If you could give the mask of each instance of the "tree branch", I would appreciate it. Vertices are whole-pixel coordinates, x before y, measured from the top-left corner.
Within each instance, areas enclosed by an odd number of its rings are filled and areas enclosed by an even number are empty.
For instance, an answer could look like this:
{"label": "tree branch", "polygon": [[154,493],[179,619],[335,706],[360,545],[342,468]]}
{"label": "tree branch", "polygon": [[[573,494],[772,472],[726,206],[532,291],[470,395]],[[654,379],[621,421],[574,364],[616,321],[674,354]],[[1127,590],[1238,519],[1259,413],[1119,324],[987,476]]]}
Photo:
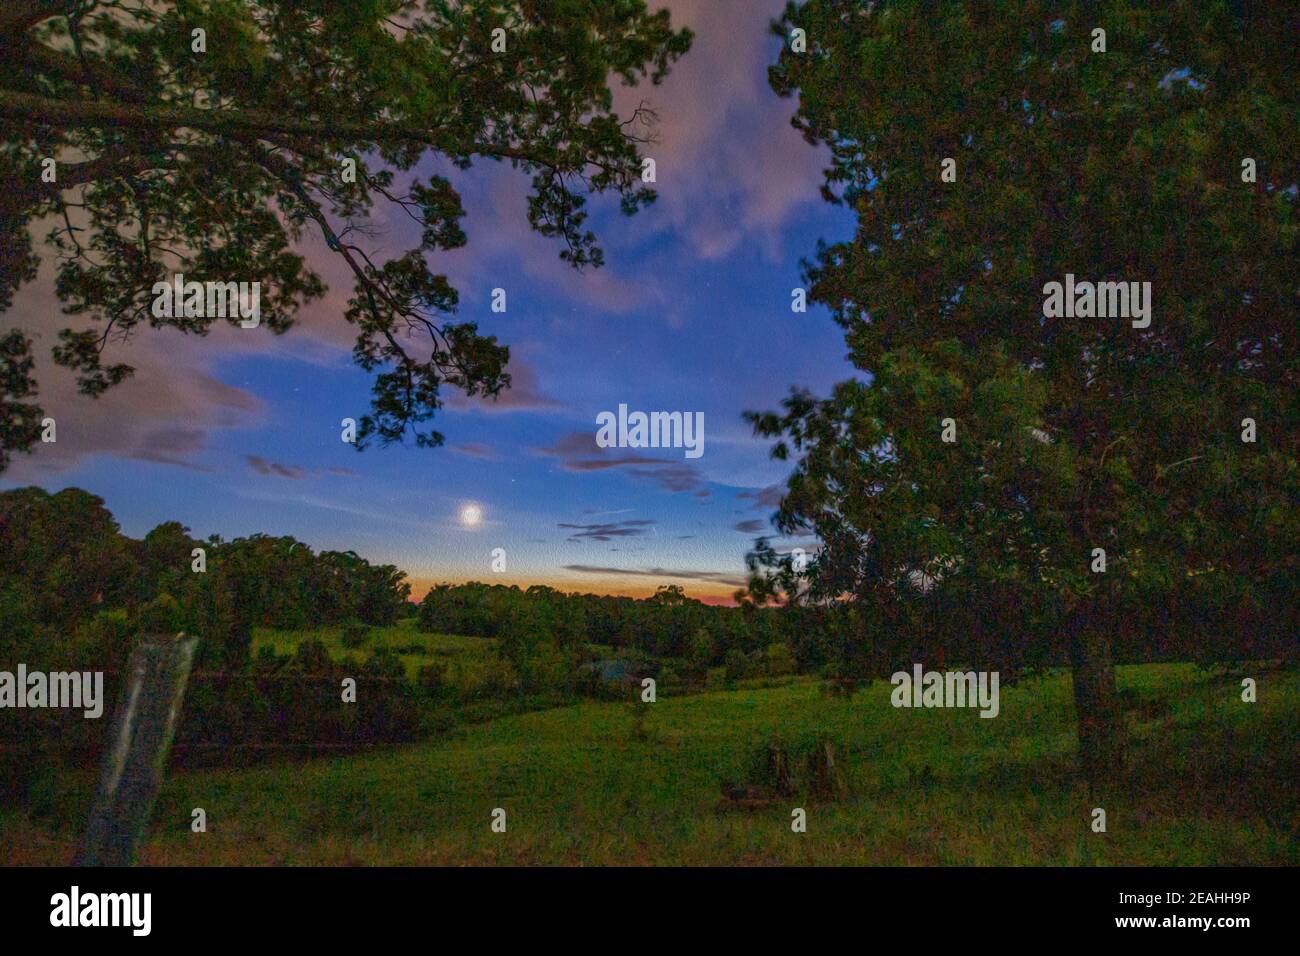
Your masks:
{"label": "tree branch", "polygon": [[[239,133],[255,135],[277,134],[310,138],[370,142],[416,142],[443,149],[434,137],[432,129],[383,120],[361,124],[332,122],[324,119],[301,119],[255,110],[226,111],[170,105],[119,104],[95,100],[71,101],[12,91],[0,91],[0,117],[58,128],[69,127],[121,127],[162,130],[184,127],[216,133]],[[543,165],[552,165],[545,160],[509,145],[481,143],[473,145],[472,153]]]}

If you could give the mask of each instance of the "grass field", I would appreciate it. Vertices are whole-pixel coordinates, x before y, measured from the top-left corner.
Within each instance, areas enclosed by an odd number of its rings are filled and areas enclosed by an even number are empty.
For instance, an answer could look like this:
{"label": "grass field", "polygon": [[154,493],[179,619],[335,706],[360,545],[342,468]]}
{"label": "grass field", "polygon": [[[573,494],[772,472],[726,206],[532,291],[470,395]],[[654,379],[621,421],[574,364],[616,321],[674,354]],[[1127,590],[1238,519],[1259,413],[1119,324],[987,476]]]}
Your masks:
{"label": "grass field", "polygon": [[[811,681],[770,689],[710,693],[656,702],[639,738],[628,704],[588,704],[498,719],[445,739],[352,757],[266,765],[251,770],[174,772],[163,790],[141,862],[152,864],[1054,864],[1299,864],[1300,694],[1293,672],[1259,671],[1259,703],[1242,703],[1237,679],[1213,678],[1187,664],[1120,667],[1120,689],[1130,703],[1129,778],[1111,794],[1092,797],[1072,776],[1074,729],[1068,673],[1002,689],[1000,717],[980,720],[975,711],[893,709],[887,683],[877,683],[850,699],[823,696]],[[824,730],[836,740],[853,795],[835,804],[807,803],[807,833],[791,833],[790,803],[752,812],[718,812],[721,779],[743,777],[753,747],[777,731],[792,736]],[[70,861],[94,782],[89,774],[61,778],[47,803],[64,809],[37,819],[0,812],[0,858],[13,863],[60,863]],[[488,823],[494,807],[507,809],[508,831],[493,834]],[[189,831],[193,807],[207,810],[208,833]],[[1091,832],[1091,810],[1105,808],[1108,833]]]}
{"label": "grass field", "polygon": [[311,639],[321,640],[334,659],[342,659],[350,654],[363,655],[383,647],[398,653],[410,677],[415,677],[421,665],[437,660],[448,662],[452,681],[472,681],[472,674],[480,664],[490,658],[497,643],[495,639],[423,632],[419,630],[413,617],[391,625],[372,628],[364,646],[349,650],[342,642],[341,628],[331,627],[299,631],[258,628],[254,631],[251,652],[255,655],[264,647],[271,647],[278,655],[292,655],[302,642]]}

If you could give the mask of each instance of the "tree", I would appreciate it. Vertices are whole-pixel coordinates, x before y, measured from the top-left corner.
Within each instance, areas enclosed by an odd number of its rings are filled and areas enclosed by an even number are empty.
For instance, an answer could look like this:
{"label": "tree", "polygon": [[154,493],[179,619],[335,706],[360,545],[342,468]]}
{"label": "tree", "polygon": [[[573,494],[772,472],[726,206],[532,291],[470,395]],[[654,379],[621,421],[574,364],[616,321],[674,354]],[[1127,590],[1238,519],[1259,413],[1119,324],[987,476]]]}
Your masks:
{"label": "tree", "polygon": [[[462,201],[448,178],[430,170],[429,157],[463,170],[482,158],[509,162],[533,175],[527,215],[534,230],[563,240],[562,258],[577,268],[600,266],[603,255],[586,223],[586,195],[614,191],[627,215],[655,198],[639,175],[652,112],[640,106],[625,119],[613,111],[609,80],[658,82],[690,45],[690,32],[672,30],[666,11],[648,14],[642,0],[362,0],[186,0],[128,3],[105,0],[19,0],[0,9],[0,118],[0,313],[39,266],[30,228],[48,228],[44,243],[58,258],[56,290],[68,313],[91,317],[95,328],[61,331],[54,360],[77,373],[81,393],[96,396],[133,373],[128,363],[107,361],[107,347],[126,340],[143,322],[203,335],[217,318],[212,314],[159,314],[154,286],[182,275],[192,282],[261,282],[261,324],[278,334],[289,328],[299,307],[325,293],[323,281],[292,245],[312,229],[349,268],[355,285],[344,316],[357,330],[353,361],[374,376],[371,411],[360,419],[356,447],[402,440],[409,430],[420,446],[438,446],[443,436],[425,424],[442,404],[443,385],[493,397],[509,385],[507,348],[469,322],[455,322],[458,292],[426,263],[426,255],[465,244]],[[0,469],[10,450],[29,450],[38,436],[30,338],[18,331],[0,339]],[[406,215],[421,229],[418,246],[383,262],[361,243],[379,217],[378,206]]]}
{"label": "tree", "polygon": [[[857,215],[851,239],[822,246],[806,271],[811,293],[843,327],[852,363],[871,377],[842,382],[826,400],[795,391],[780,411],[750,415],[757,434],[777,438],[774,455],[799,459],[774,523],[783,534],[816,532],[824,548],[802,574],[764,541],[751,553],[755,597],[805,603],[851,601],[857,608],[858,641],[876,646],[862,666],[877,667],[906,651],[939,652],[946,646],[992,662],[1051,662],[1059,651],[1073,667],[1081,768],[1090,781],[1104,781],[1121,766],[1123,726],[1115,691],[1113,641],[1125,615],[1139,613],[1151,627],[1198,627],[1197,638],[1238,654],[1255,628],[1295,634],[1295,602],[1269,604],[1297,586],[1300,398],[1296,315],[1297,93],[1291,44],[1294,5],[1208,2],[1065,4],[1058,17],[1034,2],[874,3],[810,0],[788,6],[775,32],[806,31],[807,53],[785,48],[769,76],[775,91],[800,95],[794,126],[831,151],[822,194]],[[1151,283],[1150,316],[1063,317],[1047,299],[1068,274],[1089,282]],[[1198,619],[1175,613],[1186,600],[1207,613]],[[1257,440],[1243,441],[1246,418],[1257,424]]]}
{"label": "tree", "polygon": [[66,629],[90,617],[99,609],[120,606],[131,596],[138,567],[113,515],[105,507],[101,498],[71,487],[52,495],[33,486],[0,493],[0,603],[25,607],[32,621]]}

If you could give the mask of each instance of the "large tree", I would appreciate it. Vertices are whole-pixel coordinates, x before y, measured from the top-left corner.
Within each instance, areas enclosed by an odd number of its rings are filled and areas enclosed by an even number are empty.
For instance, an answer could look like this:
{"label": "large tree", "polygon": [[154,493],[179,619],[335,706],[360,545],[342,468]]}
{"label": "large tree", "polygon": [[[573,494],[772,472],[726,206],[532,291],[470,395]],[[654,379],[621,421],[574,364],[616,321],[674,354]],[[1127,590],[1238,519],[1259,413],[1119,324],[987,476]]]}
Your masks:
{"label": "large tree", "polygon": [[[769,75],[775,90],[800,97],[795,126],[831,150],[823,195],[857,214],[851,238],[822,246],[806,270],[812,298],[825,304],[845,331],[850,360],[867,375],[840,384],[827,399],[796,391],[781,411],[752,415],[758,434],[779,439],[774,454],[798,460],[775,523],[784,534],[816,532],[824,547],[804,572],[763,542],[752,556],[754,594],[803,604],[846,603],[857,609],[858,641],[884,644],[881,654],[858,657],[883,667],[906,653],[960,653],[993,666],[1069,661],[1073,669],[1081,767],[1093,782],[1111,777],[1122,761],[1123,724],[1115,692],[1114,651],[1120,635],[1139,648],[1177,629],[1224,656],[1243,653],[1261,631],[1294,644],[1300,552],[1296,241],[1298,120],[1295,4],[1175,0],[1167,3],[923,2],[809,0],[788,6],[775,31],[791,40]],[[1063,317],[1045,298],[1069,273],[1081,281],[1151,282],[1151,317]]]}
{"label": "large tree", "polygon": [[[214,318],[152,314],[153,285],[180,273],[190,280],[261,282],[263,326],[284,332],[302,304],[324,293],[322,279],[294,246],[307,230],[316,232],[352,272],[355,288],[344,317],[356,327],[355,362],[374,375],[372,410],[360,422],[357,446],[401,440],[409,431],[421,445],[437,445],[443,437],[425,424],[441,405],[443,385],[491,397],[509,385],[507,349],[470,322],[452,321],[458,293],[426,257],[464,244],[461,200],[448,177],[429,171],[431,155],[462,169],[479,159],[506,161],[533,174],[527,214],[534,230],[562,239],[561,257],[577,268],[601,264],[601,251],[586,224],[586,195],[613,190],[629,215],[655,197],[640,175],[651,112],[639,107],[625,117],[614,112],[610,82],[658,81],[690,44],[689,31],[673,31],[666,11],[649,14],[640,0],[16,0],[0,7],[0,313],[38,269],[33,228],[58,260],[57,291],[68,313],[90,316],[92,327],[60,332],[54,359],[77,373],[80,391],[96,396],[133,372],[108,350],[143,323],[203,334]],[[0,340],[0,470],[11,450],[28,450],[38,436],[40,417],[28,333],[13,329]],[[390,208],[410,216],[421,232],[418,246],[385,261],[368,248],[367,236]]]}

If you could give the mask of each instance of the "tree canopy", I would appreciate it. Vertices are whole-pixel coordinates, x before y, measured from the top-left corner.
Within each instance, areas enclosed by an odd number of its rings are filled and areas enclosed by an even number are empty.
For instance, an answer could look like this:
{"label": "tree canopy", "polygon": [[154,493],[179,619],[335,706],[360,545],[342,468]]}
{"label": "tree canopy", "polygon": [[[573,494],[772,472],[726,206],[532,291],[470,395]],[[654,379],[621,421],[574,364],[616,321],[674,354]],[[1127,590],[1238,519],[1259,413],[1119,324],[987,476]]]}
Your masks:
{"label": "tree canopy", "polygon": [[[508,348],[470,322],[454,321],[459,294],[427,257],[465,244],[462,200],[448,177],[428,170],[430,156],[462,169],[483,158],[511,163],[532,175],[527,217],[534,230],[561,240],[561,257],[577,268],[600,266],[603,254],[587,224],[586,196],[612,191],[628,215],[655,198],[640,174],[653,114],[641,106],[625,117],[614,112],[610,82],[659,81],[690,45],[690,32],[671,28],[667,12],[647,13],[643,0],[140,0],[20,0],[0,9],[0,183],[0,313],[12,305],[15,290],[35,277],[40,258],[30,231],[45,228],[44,248],[57,257],[57,293],[68,313],[92,318],[92,328],[61,331],[53,357],[77,374],[80,392],[96,396],[133,372],[107,350],[144,324],[204,334],[214,316],[154,315],[151,288],[179,273],[197,281],[260,281],[262,325],[285,332],[302,306],[325,293],[324,282],[296,244],[312,231],[346,264],[355,282],[344,316],[356,329],[353,361],[374,376],[372,408],[359,422],[356,446],[399,441],[410,431],[419,445],[439,445],[443,437],[427,423],[442,404],[444,386],[493,397],[509,385]],[[0,469],[11,450],[29,450],[40,430],[29,335],[17,329],[0,340]],[[418,246],[382,259],[365,240],[393,210],[410,217],[421,230]]]}
{"label": "tree canopy", "polygon": [[[821,246],[807,270],[811,298],[830,308],[862,377],[843,382],[825,399],[796,390],[779,411],[751,415],[757,433],[778,439],[773,454],[798,460],[774,523],[783,534],[816,532],[824,547],[803,573],[764,541],[751,556],[755,595],[804,602],[851,600],[866,610],[858,640],[907,647],[925,607],[948,606],[948,635],[988,662],[1042,660],[1063,644],[1075,668],[1082,754],[1099,775],[1115,765],[1120,726],[1113,708],[1112,634],[1124,626],[1193,628],[1199,640],[1234,651],[1253,627],[1295,634],[1295,614],[1277,599],[1294,591],[1298,576],[1300,371],[1296,320],[1297,84],[1292,45],[1297,25],[1295,5],[1216,2],[1054,4],[988,1],[941,4],[809,0],[788,6],[776,33],[804,32],[806,51],[789,42],[769,75],[776,92],[800,97],[794,126],[831,150],[823,197],[856,213],[852,237]],[[1061,314],[1048,303],[1049,283],[1150,283],[1150,317]],[[934,654],[945,636],[941,629],[927,639]]]}

